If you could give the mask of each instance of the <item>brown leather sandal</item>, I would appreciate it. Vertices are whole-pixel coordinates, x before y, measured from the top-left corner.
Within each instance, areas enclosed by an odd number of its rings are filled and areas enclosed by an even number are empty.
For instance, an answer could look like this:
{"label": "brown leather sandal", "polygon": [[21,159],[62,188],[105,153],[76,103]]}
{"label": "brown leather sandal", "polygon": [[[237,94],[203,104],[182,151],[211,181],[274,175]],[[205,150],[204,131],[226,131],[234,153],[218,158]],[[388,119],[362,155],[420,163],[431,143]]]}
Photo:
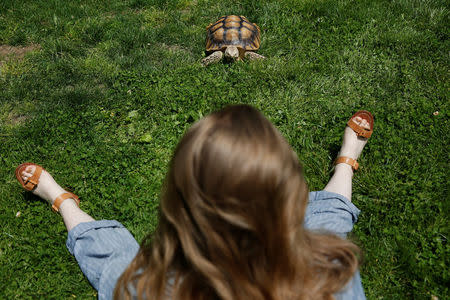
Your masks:
{"label": "brown leather sandal", "polygon": [[[39,183],[39,179],[41,174],[43,170],[45,170],[42,166],[32,163],[23,163],[17,167],[15,171],[15,175],[17,179],[23,188],[28,191],[34,191]],[[58,212],[59,208],[63,201],[70,198],[74,200],[78,206],[80,202],[79,197],[74,194],[69,192],[65,192],[58,196],[54,201],[52,205],[52,209],[56,212]],[[26,181],[23,180],[21,174],[29,166],[35,166],[36,169],[32,176]]]}
{"label": "brown leather sandal", "polygon": [[[352,130],[356,132],[357,136],[360,136],[366,138],[370,138],[373,132],[374,124],[374,120],[373,116],[370,112],[365,110],[362,110],[355,113],[349,120],[347,124]],[[336,165],[340,163],[345,163],[350,165],[354,171],[358,170],[359,164],[355,159],[348,157],[344,156],[340,156],[335,160],[334,164]],[[367,129],[362,127],[356,123],[352,121],[354,117],[359,117],[368,121],[370,129]]]}

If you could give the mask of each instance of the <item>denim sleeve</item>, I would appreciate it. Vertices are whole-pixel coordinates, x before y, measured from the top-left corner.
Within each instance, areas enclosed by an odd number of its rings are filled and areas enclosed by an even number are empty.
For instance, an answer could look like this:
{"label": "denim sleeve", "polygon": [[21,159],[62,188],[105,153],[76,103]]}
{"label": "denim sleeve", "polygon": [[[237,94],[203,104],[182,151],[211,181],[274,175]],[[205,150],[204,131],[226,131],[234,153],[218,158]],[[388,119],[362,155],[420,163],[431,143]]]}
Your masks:
{"label": "denim sleeve", "polygon": [[123,225],[116,221],[106,220],[81,223],[69,231],[68,237],[66,245],[70,253],[74,255],[82,271],[96,290],[98,290],[98,299],[112,299],[115,286],[118,279],[136,255],[139,249],[139,245],[127,229]]}
{"label": "denim sleeve", "polygon": [[[308,205],[305,216],[304,227],[310,230],[328,232],[335,234],[343,238],[352,230],[360,212],[358,208],[345,197],[339,194],[323,191],[310,192]],[[338,293],[334,295],[336,300],[364,300],[366,299],[361,280],[359,271],[357,271],[347,285]]]}
{"label": "denim sleeve", "polygon": [[357,271],[347,285],[338,293],[334,294],[335,300],[364,300],[366,299],[361,280],[359,271]]}
{"label": "denim sleeve", "polygon": [[304,225],[307,230],[331,232],[343,238],[353,229],[354,222],[356,223],[360,210],[355,205],[342,195],[325,191],[309,192],[309,200],[305,216]]}

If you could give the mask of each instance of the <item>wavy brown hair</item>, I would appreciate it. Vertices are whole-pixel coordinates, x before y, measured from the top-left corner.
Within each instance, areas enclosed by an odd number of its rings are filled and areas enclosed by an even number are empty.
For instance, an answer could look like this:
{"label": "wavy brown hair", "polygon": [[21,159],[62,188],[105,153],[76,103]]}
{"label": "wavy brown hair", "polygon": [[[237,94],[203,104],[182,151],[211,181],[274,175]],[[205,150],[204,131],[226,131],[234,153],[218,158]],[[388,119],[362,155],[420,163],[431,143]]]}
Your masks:
{"label": "wavy brown hair", "polygon": [[308,189],[297,157],[291,147],[274,126],[259,112],[250,106],[239,105],[229,107],[205,117],[190,128],[179,143],[172,158],[161,196],[159,223],[157,230],[144,240],[136,257],[118,281],[115,292],[115,299],[131,299],[134,295],[139,299],[177,299],[197,300],[210,299],[235,300],[262,299],[266,300],[307,299],[333,299],[332,295],[342,289],[356,271],[358,264],[358,248],[352,243],[332,235],[314,233],[304,230],[303,222],[308,196]]}

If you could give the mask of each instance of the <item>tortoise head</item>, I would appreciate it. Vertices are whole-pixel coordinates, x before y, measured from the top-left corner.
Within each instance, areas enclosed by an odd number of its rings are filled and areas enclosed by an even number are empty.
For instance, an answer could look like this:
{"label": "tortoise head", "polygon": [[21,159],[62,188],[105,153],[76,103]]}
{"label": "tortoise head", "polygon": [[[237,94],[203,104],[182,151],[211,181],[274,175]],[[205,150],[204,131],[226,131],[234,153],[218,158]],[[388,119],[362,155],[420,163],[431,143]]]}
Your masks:
{"label": "tortoise head", "polygon": [[235,46],[228,46],[225,50],[224,56],[225,54],[225,59],[232,61],[235,61],[239,59],[240,55],[239,49]]}

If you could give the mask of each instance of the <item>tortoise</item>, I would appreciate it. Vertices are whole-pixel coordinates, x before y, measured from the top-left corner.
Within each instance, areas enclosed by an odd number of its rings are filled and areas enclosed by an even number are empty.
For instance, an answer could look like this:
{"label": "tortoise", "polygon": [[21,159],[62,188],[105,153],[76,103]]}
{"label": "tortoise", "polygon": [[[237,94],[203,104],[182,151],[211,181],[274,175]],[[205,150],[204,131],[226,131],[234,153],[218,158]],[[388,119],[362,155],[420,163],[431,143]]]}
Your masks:
{"label": "tortoise", "polygon": [[265,57],[254,52],[258,50],[260,46],[260,28],[254,23],[249,22],[245,16],[228,15],[227,16],[223,16],[214,23],[207,26],[206,51],[208,55],[201,61],[204,66],[220,61],[224,57],[228,60],[236,61],[244,59],[244,57],[251,60],[265,58]]}

